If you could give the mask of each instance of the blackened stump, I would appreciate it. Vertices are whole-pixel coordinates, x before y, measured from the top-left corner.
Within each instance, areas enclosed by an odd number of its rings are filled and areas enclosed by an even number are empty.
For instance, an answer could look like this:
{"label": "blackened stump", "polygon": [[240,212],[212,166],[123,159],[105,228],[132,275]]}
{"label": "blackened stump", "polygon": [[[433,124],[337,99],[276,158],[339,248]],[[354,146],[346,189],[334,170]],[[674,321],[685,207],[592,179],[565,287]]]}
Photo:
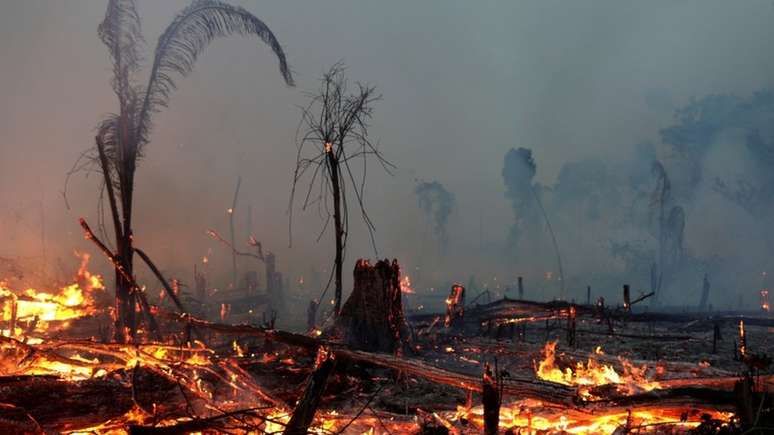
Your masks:
{"label": "blackened stump", "polygon": [[400,284],[400,267],[397,261],[380,260],[373,267],[367,260],[359,259],[354,270],[354,287],[352,293],[342,308],[337,324],[343,332],[345,342],[354,349],[392,353],[400,353],[408,335],[403,311]]}

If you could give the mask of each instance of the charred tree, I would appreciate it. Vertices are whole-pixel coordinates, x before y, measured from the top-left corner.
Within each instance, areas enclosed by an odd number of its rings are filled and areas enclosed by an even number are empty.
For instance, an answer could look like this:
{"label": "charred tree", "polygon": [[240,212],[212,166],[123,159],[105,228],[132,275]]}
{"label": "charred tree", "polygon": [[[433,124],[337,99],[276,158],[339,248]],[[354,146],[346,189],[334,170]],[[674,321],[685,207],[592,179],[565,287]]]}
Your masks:
{"label": "charred tree", "polygon": [[373,267],[368,260],[358,259],[354,271],[354,287],[352,293],[342,308],[337,324],[343,334],[345,342],[354,349],[390,353],[401,353],[408,335],[403,310],[400,286],[400,268],[397,261],[380,260]]}
{"label": "charred tree", "polygon": [[705,274],[703,279],[703,283],[701,297],[699,305],[699,311],[703,312],[707,311],[709,298],[710,288],[710,282],[706,273]]}
{"label": "charred tree", "polygon": [[[86,163],[93,162],[103,176],[103,185],[109,202],[111,218],[115,233],[116,301],[115,340],[125,342],[127,329],[132,337],[136,331],[135,313],[138,301],[131,284],[133,273],[133,228],[132,224],[135,174],[138,162],[150,140],[153,115],[167,106],[177,79],[190,73],[197,58],[211,41],[217,38],[238,34],[257,36],[270,46],[279,60],[281,73],[287,84],[292,85],[293,81],[282,48],[269,28],[260,20],[245,9],[232,6],[219,0],[201,0],[194,2],[180,12],[160,37],[153,58],[153,62],[145,85],[140,85],[137,80],[141,57],[139,50],[142,40],[140,21],[134,0],[109,0],[104,20],[98,30],[100,39],[109,49],[113,69],[112,88],[118,99],[118,110],[101,121],[98,125],[95,150],[85,153]],[[78,162],[75,168],[86,167]]]}
{"label": "charred tree", "polygon": [[[297,158],[290,201],[291,219],[297,184],[310,171],[312,175],[302,206],[302,211],[314,204],[318,206],[321,215],[325,216],[324,232],[332,218],[335,244],[333,276],[334,284],[334,310],[337,315],[341,312],[343,264],[349,227],[348,206],[353,194],[376,251],[373,235],[374,227],[366,211],[364,202],[365,170],[367,161],[374,158],[387,172],[393,166],[383,158],[377,146],[369,140],[369,123],[372,118],[373,103],[380,99],[375,87],[357,83],[355,92],[349,93],[344,65],[336,64],[322,77],[319,90],[312,95],[310,103],[303,109],[299,130]],[[363,169],[362,176],[355,176],[352,166],[353,159],[362,159]],[[319,195],[312,194],[319,187]],[[290,225],[292,236],[292,219]]]}
{"label": "charred tree", "polygon": [[497,435],[499,424],[499,415],[502,399],[502,380],[495,360],[495,369],[493,374],[491,367],[487,363],[485,366],[482,385],[482,400],[484,411],[484,435]]}

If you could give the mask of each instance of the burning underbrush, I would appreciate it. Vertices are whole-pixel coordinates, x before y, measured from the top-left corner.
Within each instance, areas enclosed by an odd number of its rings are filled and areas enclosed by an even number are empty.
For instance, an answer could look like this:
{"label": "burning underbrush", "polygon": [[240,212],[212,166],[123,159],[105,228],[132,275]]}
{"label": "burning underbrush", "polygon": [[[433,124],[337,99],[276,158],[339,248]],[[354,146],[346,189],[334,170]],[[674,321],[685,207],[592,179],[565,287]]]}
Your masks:
{"label": "burning underbrush", "polygon": [[[501,328],[525,328],[522,339],[493,340],[465,325],[482,325],[479,312],[491,317],[498,307],[464,308],[464,288],[453,289],[455,305],[426,326],[410,319],[399,319],[417,332],[410,336],[394,315],[384,315],[385,325],[371,318],[364,324],[355,299],[346,302],[342,323],[301,334],[278,330],[271,325],[228,325],[151,306],[164,340],[153,340],[143,327],[134,340],[125,344],[111,341],[112,307],[106,303],[102,278],[87,271],[85,256],[73,282],[54,291],[2,287],[3,331],[0,342],[0,428],[9,433],[278,433],[353,434],[442,433],[463,434],[492,433],[492,424],[502,433],[525,434],[722,433],[737,427],[739,418],[732,392],[741,378],[719,370],[711,380],[694,371],[681,378],[684,363],[644,362],[604,354],[600,347],[583,356],[571,347],[559,351],[557,341],[536,339],[544,333],[526,333],[527,321],[510,321],[513,309],[492,323]],[[390,286],[388,311],[403,309],[393,301],[408,287],[406,279],[381,279],[379,273],[398,274],[396,264],[361,262],[356,276],[369,282],[353,295],[380,294],[379,285]],[[369,336],[345,331],[349,324],[370,325],[395,333],[390,353],[367,347]],[[523,310],[527,319],[561,318],[576,309],[548,313]]]}
{"label": "burning underbrush", "polygon": [[660,384],[652,378],[656,375],[646,366],[636,366],[627,359],[619,356],[618,360],[622,368],[620,372],[610,364],[600,362],[597,357],[604,354],[601,347],[597,347],[585,362],[581,361],[568,365],[563,368],[558,365],[556,351],[556,342],[547,342],[543,350],[543,358],[537,366],[536,373],[539,378],[544,380],[578,388],[578,393],[583,399],[591,400],[600,398],[593,390],[608,386],[614,388],[620,394],[635,394],[654,390],[660,388]]}

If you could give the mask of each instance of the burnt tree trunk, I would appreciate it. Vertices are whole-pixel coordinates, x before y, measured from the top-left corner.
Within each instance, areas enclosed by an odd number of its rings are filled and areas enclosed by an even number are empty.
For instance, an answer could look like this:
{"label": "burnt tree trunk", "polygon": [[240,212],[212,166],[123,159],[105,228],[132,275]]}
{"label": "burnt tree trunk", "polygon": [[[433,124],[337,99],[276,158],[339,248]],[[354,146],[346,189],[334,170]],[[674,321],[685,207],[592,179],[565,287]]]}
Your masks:
{"label": "burnt tree trunk", "polygon": [[344,231],[341,210],[341,198],[339,174],[339,163],[335,153],[331,149],[327,153],[327,161],[329,166],[333,201],[333,205],[335,240],[335,247],[336,251],[334,268],[335,266],[335,294],[334,313],[338,316],[341,311],[342,288],[343,286],[342,280],[343,258],[343,243]]}
{"label": "burnt tree trunk", "polygon": [[464,325],[465,287],[458,284],[454,284],[451,289],[450,294],[446,301],[447,306],[445,320],[445,327],[460,327]]}
{"label": "burnt tree trunk", "polygon": [[392,353],[400,353],[407,336],[400,286],[400,268],[397,261],[380,260],[372,267],[367,260],[359,259],[354,270],[354,287],[352,293],[342,308],[337,323],[342,330],[345,342],[354,349]]}
{"label": "burnt tree trunk", "polygon": [[482,400],[484,411],[484,435],[497,435],[499,424],[499,417],[502,395],[499,374],[496,366],[494,374],[487,363],[484,370],[482,386]]}
{"label": "burnt tree trunk", "polygon": [[136,330],[134,295],[131,284],[119,270],[118,265],[130,276],[132,275],[133,263],[131,216],[132,193],[131,184],[125,184],[128,180],[122,179],[120,180],[123,224],[120,219],[110,166],[108,161],[103,142],[97,136],[96,143],[113,222],[116,241],[116,255],[119,265],[114,264],[116,289],[115,294],[115,306],[116,312],[114,338],[116,342],[125,342],[127,328],[133,338]]}
{"label": "burnt tree trunk", "polygon": [[329,378],[335,367],[335,361],[332,355],[324,348],[319,348],[314,371],[309,378],[302,396],[293,412],[284,432],[285,435],[303,435],[307,434],[309,426],[311,425],[325,389]]}

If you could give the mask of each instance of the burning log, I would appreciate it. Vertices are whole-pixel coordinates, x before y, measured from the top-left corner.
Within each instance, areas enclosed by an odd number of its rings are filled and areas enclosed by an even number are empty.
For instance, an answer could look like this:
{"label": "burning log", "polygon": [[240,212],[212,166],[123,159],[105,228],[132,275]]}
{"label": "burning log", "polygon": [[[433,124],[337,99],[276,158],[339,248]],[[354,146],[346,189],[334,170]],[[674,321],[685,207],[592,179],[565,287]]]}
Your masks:
{"label": "burning log", "polygon": [[454,284],[451,289],[449,297],[446,300],[446,306],[445,327],[456,327],[461,325],[464,321],[465,288],[458,284]]}
{"label": "burning log", "polygon": [[[135,377],[133,387],[112,377],[98,378],[74,382],[67,382],[55,376],[17,376],[0,378],[0,403],[11,405],[13,407],[0,407],[0,429],[9,430],[9,422],[24,424],[29,427],[16,433],[34,433],[66,431],[71,428],[95,426],[108,420],[120,417],[133,408],[136,399],[144,407],[151,409],[154,403],[166,404],[175,409],[182,399],[178,395],[178,386],[146,371],[141,371],[140,376]],[[30,416],[38,427],[37,431],[29,428]],[[17,414],[20,409],[24,411],[22,418]]]}
{"label": "burning log", "polygon": [[[343,345],[299,334],[277,330],[269,330],[248,325],[229,325],[213,323],[187,316],[183,316],[161,311],[163,317],[184,322],[189,322],[195,326],[231,335],[263,337],[268,335],[278,342],[310,349],[316,349],[320,346],[325,346],[339,358],[368,363],[396,370],[408,375],[420,377],[435,383],[478,392],[482,391],[480,378],[470,375],[451,371],[425,363],[416,359],[350,349]],[[573,389],[556,383],[512,375],[502,381],[502,394],[535,399],[566,406],[572,406],[576,395]]]}
{"label": "burning log", "polygon": [[329,378],[335,367],[335,358],[325,347],[319,347],[314,372],[310,375],[303,393],[288,423],[284,432],[285,435],[303,435],[307,434],[308,428],[312,423]]}
{"label": "burning log", "polygon": [[354,270],[354,289],[343,307],[335,325],[342,330],[345,342],[355,349],[392,353],[401,353],[408,335],[403,312],[400,284],[400,268],[397,261],[379,260],[374,267],[367,260],[359,259]]}

